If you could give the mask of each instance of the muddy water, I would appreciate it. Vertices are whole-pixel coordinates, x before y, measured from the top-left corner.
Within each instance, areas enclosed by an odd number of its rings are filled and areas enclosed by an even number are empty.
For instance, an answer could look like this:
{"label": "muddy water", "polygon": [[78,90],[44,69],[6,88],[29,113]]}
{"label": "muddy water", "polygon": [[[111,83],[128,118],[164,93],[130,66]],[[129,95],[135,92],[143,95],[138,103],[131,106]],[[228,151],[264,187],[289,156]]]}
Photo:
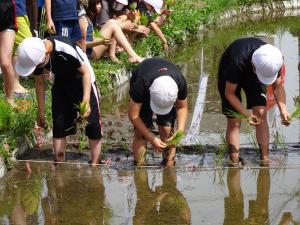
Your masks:
{"label": "muddy water", "polygon": [[[88,155],[67,152],[68,163],[54,166],[46,162],[30,162],[32,173],[24,172],[24,162],[18,161],[15,166],[4,179],[0,180],[0,224],[6,225],[11,224],[53,224],[57,225],[74,224],[110,224],[123,225],[132,224],[136,225],[145,224],[202,224],[206,225],[218,224],[235,225],[244,224],[269,225],[300,224],[300,188],[299,120],[294,120],[289,128],[280,126],[278,111],[274,106],[269,111],[269,118],[271,126],[272,143],[276,135],[285,141],[270,144],[271,149],[270,156],[272,163],[268,168],[261,167],[256,150],[249,144],[253,128],[244,126],[242,134],[243,154],[246,164],[243,169],[225,168],[227,163],[222,154],[213,154],[212,148],[199,146],[192,152],[177,154],[175,169],[162,169],[159,165],[161,157],[150,152],[147,157],[150,167],[137,169],[133,167],[131,157],[127,153],[116,156],[112,154],[104,154],[105,158],[113,157],[111,165],[92,168],[87,165]],[[251,21],[232,28],[224,28],[208,34],[200,41],[196,38],[187,45],[174,50],[168,57],[181,67],[189,85],[189,114],[185,144],[199,144],[213,146],[220,144],[220,136],[225,130],[225,119],[220,113],[220,100],[218,95],[216,77],[219,58],[228,44],[236,38],[257,35],[279,47],[284,54],[286,67],[285,84],[287,92],[287,106],[291,112],[294,108],[293,96],[299,96],[299,74],[297,70],[299,50],[300,18],[288,18],[265,18],[264,22]],[[106,143],[126,148],[130,147],[132,128],[127,118],[128,86],[124,85],[114,96],[102,98],[102,109]],[[27,159],[52,160],[52,151],[35,152],[22,158]]]}
{"label": "muddy water", "polygon": [[91,168],[86,165],[58,165],[54,167],[49,164],[35,162],[31,164],[32,173],[28,174],[23,169],[23,163],[18,163],[5,179],[0,180],[0,225],[34,224],[113,224],[117,225],[164,224],[201,224],[205,225],[218,224],[235,225],[250,224],[254,225],[270,224],[279,225],[300,223],[300,188],[299,184],[300,172],[300,167],[279,168],[231,169],[214,170],[209,168],[205,168],[194,170],[187,167],[179,167],[175,169],[147,168],[140,168],[136,170],[117,170],[113,167],[103,167]]}

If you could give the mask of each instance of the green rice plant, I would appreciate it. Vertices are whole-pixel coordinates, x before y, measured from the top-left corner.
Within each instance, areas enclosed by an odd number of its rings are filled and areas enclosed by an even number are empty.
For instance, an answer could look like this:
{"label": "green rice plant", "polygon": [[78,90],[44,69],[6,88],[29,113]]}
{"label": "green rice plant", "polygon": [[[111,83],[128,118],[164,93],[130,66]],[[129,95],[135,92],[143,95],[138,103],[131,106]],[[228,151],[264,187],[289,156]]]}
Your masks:
{"label": "green rice plant", "polygon": [[167,147],[173,146],[177,146],[179,145],[181,140],[184,136],[184,132],[183,130],[179,130],[175,132],[166,142]]}
{"label": "green rice plant", "polygon": [[129,5],[130,9],[130,10],[135,11],[137,7],[137,3],[135,2],[134,2]]}
{"label": "green rice plant", "polygon": [[3,99],[1,99],[0,102],[0,133],[4,132],[6,130],[10,130],[11,127],[13,123],[14,118],[13,114],[14,114],[12,107]]}
{"label": "green rice plant", "polygon": [[299,118],[300,116],[300,104],[296,104],[298,105],[294,105],[296,106],[295,110],[291,113],[290,118],[291,120],[297,118]]}
{"label": "green rice plant", "polygon": [[230,117],[242,119],[240,120],[248,120],[248,116],[245,115],[235,111],[228,109],[227,108],[225,114]]}
{"label": "green rice plant", "polygon": [[274,133],[273,132],[273,136],[272,134],[274,140],[273,143],[281,149],[285,156],[286,155],[288,154],[288,149],[284,136],[280,134],[278,130]]}
{"label": "green rice plant", "polygon": [[149,21],[147,15],[145,13],[141,13],[140,16],[140,24],[146,26],[147,26]]}
{"label": "green rice plant", "polygon": [[145,147],[142,147],[139,152],[138,157],[138,159],[136,161],[136,166],[141,166],[145,165],[145,159],[147,151]]}
{"label": "green rice plant", "polygon": [[248,123],[251,122],[258,123],[262,121],[258,118],[249,117],[245,115],[235,111],[228,109],[227,110],[225,113],[227,116],[234,118],[236,118],[247,121]]}
{"label": "green rice plant", "polygon": [[255,133],[252,132],[250,135],[249,140],[252,147],[258,154],[259,152],[259,146],[257,142],[257,140],[255,136]]}
{"label": "green rice plant", "polygon": [[217,168],[219,169],[214,170],[214,176],[213,183],[218,185],[222,187],[224,187],[225,183],[225,178],[224,180],[225,173],[225,169],[221,168]]}

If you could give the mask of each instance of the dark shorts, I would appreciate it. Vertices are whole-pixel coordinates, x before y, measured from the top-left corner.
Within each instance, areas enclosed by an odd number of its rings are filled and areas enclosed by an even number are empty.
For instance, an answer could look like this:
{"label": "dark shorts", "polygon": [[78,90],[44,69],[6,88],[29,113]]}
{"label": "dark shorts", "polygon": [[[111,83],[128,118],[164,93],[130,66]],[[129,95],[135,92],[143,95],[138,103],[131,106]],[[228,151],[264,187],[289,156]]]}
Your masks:
{"label": "dark shorts", "polygon": [[[262,84],[258,82],[253,82],[251,83],[246,84],[248,85],[239,86],[239,84],[237,88],[235,94],[242,103],[241,90],[242,89],[243,89],[245,93],[247,102],[247,109],[252,109],[253,107],[262,106],[266,106],[267,102],[266,96],[267,86]],[[236,112],[236,111],[227,100],[225,97],[225,82],[219,82],[218,87],[219,92],[221,97],[222,107],[222,113],[227,116],[227,118],[233,118],[230,116],[226,115],[228,111],[232,111]]]}
{"label": "dark shorts", "polygon": [[8,29],[13,30],[17,32],[16,13],[15,3],[11,0],[2,0],[4,1],[0,1],[0,32],[2,32]]}
{"label": "dark shorts", "polygon": [[72,39],[73,41],[77,41],[81,40],[82,35],[81,34],[80,28],[78,20],[68,20],[64,21],[54,21],[54,23],[56,31],[56,35],[68,37]]}
{"label": "dark shorts", "polygon": [[[76,125],[75,121],[77,117],[78,111],[76,107],[82,100],[82,96],[83,90],[81,77],[70,81],[59,81],[55,80],[52,90],[52,108],[53,130],[53,138],[62,138],[71,135],[76,134]],[[102,129],[100,117],[99,96],[97,88],[95,84],[92,84],[92,88],[91,93],[90,100],[91,114],[87,119],[88,123],[85,132],[89,139],[100,139],[102,136]]]}
{"label": "dark shorts", "polygon": [[[175,122],[176,118],[176,111],[175,107],[173,107],[169,114],[163,115],[156,115],[156,122],[158,126],[161,126],[174,127]],[[147,128],[153,128],[153,113],[150,106],[150,103],[145,103],[143,104],[142,105],[141,110],[139,115],[140,117],[143,121]]]}

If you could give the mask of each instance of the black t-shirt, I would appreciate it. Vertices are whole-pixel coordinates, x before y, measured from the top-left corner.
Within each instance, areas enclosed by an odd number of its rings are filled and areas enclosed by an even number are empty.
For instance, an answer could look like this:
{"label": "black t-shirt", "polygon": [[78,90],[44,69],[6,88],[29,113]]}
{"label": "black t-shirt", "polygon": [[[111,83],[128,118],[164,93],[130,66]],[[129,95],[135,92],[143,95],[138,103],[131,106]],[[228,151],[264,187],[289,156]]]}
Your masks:
{"label": "black t-shirt", "polygon": [[230,44],[229,46],[222,55],[219,67],[219,75],[218,73],[219,81],[219,85],[223,85],[228,81],[231,83],[238,84],[242,86],[255,82],[259,81],[256,74],[254,73],[251,61],[253,53],[261,46],[267,44],[267,43],[258,38],[249,37],[251,38],[245,38],[239,39]]}
{"label": "black t-shirt", "polygon": [[[84,61],[84,57],[82,52],[77,50],[78,47],[73,43],[71,39],[66,37],[60,36],[48,37],[47,40],[51,41],[53,45],[53,51],[51,54],[49,62],[43,67],[55,74],[55,79],[65,78],[63,79],[78,77],[76,76],[80,75],[78,69]],[[43,68],[37,68],[34,72],[35,75],[42,75]]]}
{"label": "black t-shirt", "polygon": [[144,60],[136,69],[133,73],[130,82],[130,95],[134,102],[138,103],[142,103],[149,102],[150,97],[150,93],[149,89],[155,79],[161,76],[167,75],[173,78],[176,83],[178,87],[178,100],[182,100],[186,99],[187,95],[187,84],[185,79],[180,70],[175,65],[168,61],[163,59],[157,58],[150,58]]}

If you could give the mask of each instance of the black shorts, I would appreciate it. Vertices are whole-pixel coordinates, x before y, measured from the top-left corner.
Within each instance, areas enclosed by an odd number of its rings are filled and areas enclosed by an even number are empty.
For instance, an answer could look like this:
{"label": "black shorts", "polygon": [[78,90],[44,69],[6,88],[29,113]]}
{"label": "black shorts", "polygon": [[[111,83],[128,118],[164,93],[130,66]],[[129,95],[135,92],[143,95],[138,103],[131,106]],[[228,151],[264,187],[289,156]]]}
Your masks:
{"label": "black shorts", "polygon": [[[174,127],[175,122],[176,118],[176,110],[174,106],[171,111],[168,114],[164,115],[156,115],[156,122],[158,126],[161,126]],[[153,128],[153,113],[150,106],[150,102],[146,103],[143,103],[139,114],[140,117],[146,126],[147,127],[149,128]]]}
{"label": "black shorts", "polygon": [[[52,90],[52,108],[53,130],[53,138],[61,138],[65,137],[69,135],[76,134],[76,125],[75,121],[78,115],[78,111],[76,107],[82,101],[83,91],[82,80],[80,76],[79,78],[66,81],[55,80]],[[102,138],[102,129],[100,117],[100,107],[98,90],[96,84],[92,84],[92,87],[90,99],[91,115],[87,118],[88,124],[85,130],[85,134],[91,139],[98,139]]]}
{"label": "black shorts", "polygon": [[10,0],[2,0],[4,1],[0,1],[0,32],[2,32],[8,29],[13,30],[17,32],[16,13],[16,7],[14,1]]}
{"label": "black shorts", "polygon": [[[267,104],[267,100],[266,96],[267,86],[262,84],[259,82],[254,82],[254,81],[251,83],[247,83],[247,85],[243,85],[243,86],[238,85],[237,90],[236,88],[235,94],[242,103],[241,90],[242,89],[243,89],[245,93],[247,102],[247,109],[252,109],[253,107],[260,106],[266,106]],[[225,97],[225,88],[226,82],[219,82],[218,87],[219,92],[221,97],[222,107],[222,113],[228,118],[234,118],[232,117],[227,115],[228,111],[232,111],[237,112],[231,105]]]}

